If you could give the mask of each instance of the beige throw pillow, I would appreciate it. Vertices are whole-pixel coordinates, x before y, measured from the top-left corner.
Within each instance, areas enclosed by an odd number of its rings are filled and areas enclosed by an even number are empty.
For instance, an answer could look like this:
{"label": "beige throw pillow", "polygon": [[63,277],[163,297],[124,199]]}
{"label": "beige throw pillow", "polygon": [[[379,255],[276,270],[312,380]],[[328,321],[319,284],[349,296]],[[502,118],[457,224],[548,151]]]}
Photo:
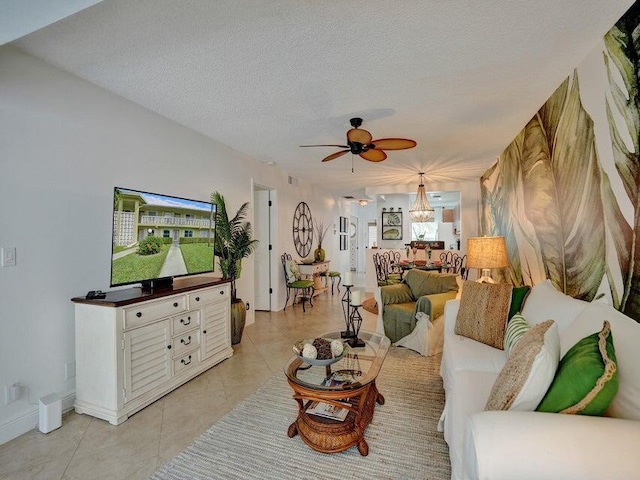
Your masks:
{"label": "beige throw pillow", "polygon": [[512,286],[508,284],[495,284],[466,281],[463,288],[460,303],[460,308],[456,320],[455,333],[475,340],[499,349],[504,349],[503,345],[507,321],[511,300]]}
{"label": "beige throw pillow", "polygon": [[556,323],[552,319],[534,326],[525,333],[515,346],[512,353],[498,376],[492,388],[485,410],[505,410],[534,411],[544,396],[552,382],[559,363],[560,353],[560,341]]}

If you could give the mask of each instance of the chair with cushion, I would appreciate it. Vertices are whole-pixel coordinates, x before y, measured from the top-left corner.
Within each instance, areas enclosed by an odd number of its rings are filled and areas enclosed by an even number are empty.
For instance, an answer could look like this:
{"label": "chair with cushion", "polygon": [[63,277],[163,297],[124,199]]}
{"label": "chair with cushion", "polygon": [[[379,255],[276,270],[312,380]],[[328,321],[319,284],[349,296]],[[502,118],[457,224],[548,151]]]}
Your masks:
{"label": "chair with cushion", "polygon": [[382,286],[376,294],[379,298],[378,306],[383,305],[379,309],[378,330],[383,329],[384,333],[392,342],[396,342],[411,333],[416,325],[416,313],[421,312],[426,313],[432,321],[442,315],[445,303],[449,300],[455,299],[458,289],[457,275],[410,269],[400,284]]}
{"label": "chair with cushion", "polygon": [[397,284],[401,282],[401,275],[396,273],[391,273],[391,267],[392,263],[390,254],[387,252],[382,253],[374,253],[372,257],[376,273],[378,286]]}
{"label": "chair with cushion", "polygon": [[[320,273],[321,278],[322,277],[329,278],[331,281],[331,292],[333,296],[334,290],[334,286],[336,283],[337,279],[337,283],[336,287],[338,294],[340,291],[341,276],[340,272],[334,271],[325,271]],[[325,285],[326,287],[326,282]]]}
{"label": "chair with cushion", "polygon": [[292,305],[295,305],[295,300],[299,297],[302,302],[303,312],[306,312],[305,306],[305,302],[308,297],[311,306],[313,306],[312,300],[314,292],[313,280],[309,279],[301,279],[297,265],[292,259],[291,255],[285,252],[281,257],[281,261],[283,266],[287,291],[287,295],[284,308],[285,311],[290,296],[291,289],[295,291],[292,303]]}

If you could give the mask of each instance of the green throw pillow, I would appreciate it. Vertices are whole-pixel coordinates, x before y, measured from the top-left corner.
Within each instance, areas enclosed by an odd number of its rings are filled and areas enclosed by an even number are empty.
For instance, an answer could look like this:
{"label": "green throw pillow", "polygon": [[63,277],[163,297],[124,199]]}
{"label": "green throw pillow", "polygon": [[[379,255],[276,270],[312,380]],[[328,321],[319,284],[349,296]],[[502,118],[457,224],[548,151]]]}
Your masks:
{"label": "green throw pillow", "polygon": [[514,287],[512,291],[511,303],[508,318],[509,322],[513,318],[515,314],[521,311],[525,301],[530,291],[531,287],[529,286],[523,286],[521,287]]}
{"label": "green throw pillow", "polygon": [[582,339],[571,348],[561,360],[552,384],[537,409],[538,411],[571,414],[600,415],[604,413],[618,392],[618,376],[614,346],[609,322],[605,321],[602,330]]}
{"label": "green throw pillow", "polygon": [[508,324],[506,329],[504,341],[504,349],[509,357],[515,346],[521,338],[531,327],[521,313],[517,312],[511,319]]}

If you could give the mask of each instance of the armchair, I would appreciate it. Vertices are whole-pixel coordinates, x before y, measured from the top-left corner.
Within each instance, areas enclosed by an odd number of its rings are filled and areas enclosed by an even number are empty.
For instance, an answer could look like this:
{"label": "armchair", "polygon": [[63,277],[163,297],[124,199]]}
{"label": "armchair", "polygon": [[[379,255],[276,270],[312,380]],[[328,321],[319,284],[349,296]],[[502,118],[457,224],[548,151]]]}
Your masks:
{"label": "armchair", "polygon": [[413,269],[408,271],[400,284],[382,286],[376,294],[379,307],[378,330],[383,330],[385,334],[394,343],[411,333],[416,325],[416,314],[422,312],[430,316],[431,322],[443,314],[445,303],[449,300],[455,299],[458,289],[457,274],[443,274],[435,272]]}

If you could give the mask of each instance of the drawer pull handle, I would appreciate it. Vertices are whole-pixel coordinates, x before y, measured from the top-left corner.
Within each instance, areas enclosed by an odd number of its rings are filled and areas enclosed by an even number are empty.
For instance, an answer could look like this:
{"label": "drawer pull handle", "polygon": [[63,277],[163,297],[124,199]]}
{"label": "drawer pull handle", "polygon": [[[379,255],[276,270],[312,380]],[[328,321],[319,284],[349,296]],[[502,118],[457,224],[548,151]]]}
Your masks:
{"label": "drawer pull handle", "polygon": [[200,297],[195,297],[195,301],[200,301]]}
{"label": "drawer pull handle", "polygon": [[188,356],[188,361],[184,360],[186,359],[181,359],[181,363],[186,366],[187,364],[188,366],[191,362],[191,355]]}
{"label": "drawer pull handle", "polygon": [[203,334],[206,334],[208,332],[205,330],[203,330]]}
{"label": "drawer pull handle", "polygon": [[181,343],[185,345],[189,345],[191,342],[191,337],[190,335],[186,341],[183,337],[180,341]]}
{"label": "drawer pull handle", "polygon": [[142,312],[137,312],[136,315],[139,319],[142,315]]}
{"label": "drawer pull handle", "polygon": [[168,349],[170,350],[172,347],[171,345],[168,345],[167,348]]}
{"label": "drawer pull handle", "polygon": [[178,307],[178,303],[176,301],[175,303],[174,301],[173,306],[177,308]]}
{"label": "drawer pull handle", "polygon": [[224,295],[224,290],[221,290],[219,293],[222,295]]}
{"label": "drawer pull handle", "polygon": [[191,322],[191,320],[189,316],[186,321],[184,318],[182,318],[180,319],[180,323],[186,326],[187,324],[188,326]]}

